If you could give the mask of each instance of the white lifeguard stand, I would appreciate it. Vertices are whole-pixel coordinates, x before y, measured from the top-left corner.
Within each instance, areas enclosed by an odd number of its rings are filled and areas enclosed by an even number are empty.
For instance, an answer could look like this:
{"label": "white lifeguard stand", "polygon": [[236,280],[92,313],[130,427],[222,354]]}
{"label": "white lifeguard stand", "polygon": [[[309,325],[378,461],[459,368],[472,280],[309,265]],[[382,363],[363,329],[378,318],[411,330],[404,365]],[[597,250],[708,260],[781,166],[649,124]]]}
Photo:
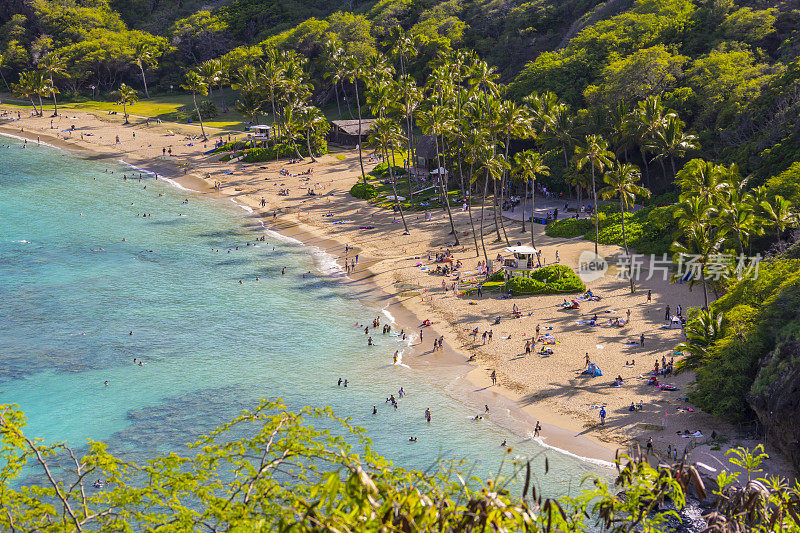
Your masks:
{"label": "white lifeguard stand", "polygon": [[504,250],[512,256],[504,260],[502,268],[506,273],[508,278],[512,277],[516,275],[525,277],[529,277],[531,272],[535,267],[538,252],[534,247],[525,245],[506,247]]}
{"label": "white lifeguard stand", "polygon": [[272,131],[272,127],[268,125],[254,125],[249,127],[249,132],[248,137],[255,141],[269,141],[272,137],[271,133]]}

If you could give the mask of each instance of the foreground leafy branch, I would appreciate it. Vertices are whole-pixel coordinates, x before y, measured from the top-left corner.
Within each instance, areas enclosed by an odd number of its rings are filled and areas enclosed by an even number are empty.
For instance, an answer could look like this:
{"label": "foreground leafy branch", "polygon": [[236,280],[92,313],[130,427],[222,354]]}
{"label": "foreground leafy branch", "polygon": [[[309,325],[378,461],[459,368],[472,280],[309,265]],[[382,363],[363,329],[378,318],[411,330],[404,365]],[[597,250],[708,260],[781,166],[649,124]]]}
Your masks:
{"label": "foreground leafy branch", "polygon": [[[615,533],[663,531],[668,519],[678,514],[663,509],[670,503],[677,509],[684,507],[687,487],[692,484],[695,494],[704,494],[703,484],[693,466],[683,464],[655,469],[640,457],[620,456],[615,463],[618,476],[612,485],[597,477],[585,478],[580,494],[557,499],[543,498],[531,481],[531,459],[516,457],[510,448],[496,476],[483,480],[464,474],[464,462],[439,460],[426,471],[400,469],[373,452],[364,431],[335,416],[329,408],[290,412],[282,402],[265,401],[188,446],[184,453],[171,453],[138,464],[113,456],[102,442],[90,442],[83,456],[62,443],[48,445],[24,435],[25,417],[16,405],[0,405],[0,529],[7,531],[77,532],[90,531],[387,531],[583,531],[598,525]],[[748,485],[736,488],[736,475],[720,474],[720,506],[712,519],[726,527],[758,527],[761,532],[797,528],[798,489],[778,480],[751,480],[765,456],[738,449],[733,461],[748,471]],[[746,529],[713,529],[709,531],[741,531]],[[755,497],[752,483],[760,483]]]}

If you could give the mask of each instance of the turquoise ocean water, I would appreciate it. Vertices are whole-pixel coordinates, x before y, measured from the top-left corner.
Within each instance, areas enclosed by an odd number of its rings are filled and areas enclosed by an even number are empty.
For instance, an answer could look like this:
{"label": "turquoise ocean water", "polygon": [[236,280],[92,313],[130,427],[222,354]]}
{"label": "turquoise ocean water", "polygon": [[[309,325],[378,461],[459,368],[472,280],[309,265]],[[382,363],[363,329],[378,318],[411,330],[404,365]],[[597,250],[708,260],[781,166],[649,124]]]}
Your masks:
{"label": "turquoise ocean water", "polygon": [[[29,419],[28,435],[80,445],[88,438],[107,441],[112,451],[143,458],[178,448],[264,398],[283,398],[290,407],[331,405],[336,413],[367,429],[377,451],[404,467],[427,468],[438,457],[470,459],[479,474],[494,472],[504,452],[498,444],[507,439],[517,454],[534,456],[539,483],[549,496],[574,491],[583,475],[598,471],[596,466],[549,450],[509,431],[499,412],[478,423],[470,419],[480,408],[455,390],[450,376],[390,364],[393,352],[405,346],[376,332],[377,346],[367,350],[363,331],[352,326],[382,314],[347,294],[323,253],[270,234],[256,246],[245,246],[265,233],[255,220],[233,204],[196,197],[160,179],[122,180],[138,173],[120,164],[81,159],[56,149],[0,136],[0,366],[0,403],[19,403]],[[408,394],[396,411],[383,401],[402,386]],[[427,406],[433,411],[433,424],[425,424],[423,413]],[[549,456],[551,472],[543,476],[543,453]],[[350,381],[348,389],[336,386],[339,376]],[[146,361],[146,366],[133,365],[134,358]]]}

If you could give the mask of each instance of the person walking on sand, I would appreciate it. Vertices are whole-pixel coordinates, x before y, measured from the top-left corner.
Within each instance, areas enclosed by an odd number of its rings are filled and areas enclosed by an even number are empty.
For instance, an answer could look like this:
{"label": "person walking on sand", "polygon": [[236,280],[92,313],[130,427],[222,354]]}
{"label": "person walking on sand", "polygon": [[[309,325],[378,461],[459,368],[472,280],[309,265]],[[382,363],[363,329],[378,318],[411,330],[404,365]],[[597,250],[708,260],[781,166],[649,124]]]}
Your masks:
{"label": "person walking on sand", "polygon": [[642,347],[644,346],[645,336],[643,332],[640,336],[640,346]]}
{"label": "person walking on sand", "polygon": [[599,413],[601,424],[602,425],[604,425],[606,416],[606,412],[605,407],[601,407]]}
{"label": "person walking on sand", "polygon": [[651,302],[652,298],[652,294],[650,289],[648,289],[647,296],[647,302]]}
{"label": "person walking on sand", "polygon": [[541,427],[540,422],[537,420],[534,431],[534,437],[538,437],[540,435]]}
{"label": "person walking on sand", "polygon": [[484,331],[482,334],[482,344],[485,345],[486,343],[488,331]]}
{"label": "person walking on sand", "polygon": [[490,329],[488,333],[488,342],[491,343],[493,334],[493,330]]}
{"label": "person walking on sand", "polygon": [[496,385],[496,380],[497,382],[496,375],[496,371],[494,370],[491,371],[490,377],[492,381],[492,385]]}
{"label": "person walking on sand", "polygon": [[525,344],[525,351],[526,355],[531,353],[531,344],[530,340],[527,340]]}
{"label": "person walking on sand", "polygon": [[652,454],[653,452],[653,442],[652,437],[649,437],[647,442],[646,445],[646,455],[648,456]]}
{"label": "person walking on sand", "polygon": [[671,306],[667,305],[665,311],[665,318],[664,320],[666,321],[670,319],[670,307]]}

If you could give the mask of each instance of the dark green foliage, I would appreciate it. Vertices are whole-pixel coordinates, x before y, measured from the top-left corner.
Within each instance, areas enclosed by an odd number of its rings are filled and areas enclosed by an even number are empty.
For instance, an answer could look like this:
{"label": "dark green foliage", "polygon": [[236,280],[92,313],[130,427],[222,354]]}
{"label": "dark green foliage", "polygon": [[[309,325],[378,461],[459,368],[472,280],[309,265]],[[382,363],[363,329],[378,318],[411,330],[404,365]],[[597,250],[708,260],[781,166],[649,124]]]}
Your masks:
{"label": "dark green foliage", "polygon": [[[253,148],[247,149],[242,161],[246,163],[252,163],[270,161],[275,161],[277,152],[277,158],[291,158],[297,156],[297,152],[294,146],[289,143],[280,143],[264,148]],[[323,139],[318,139],[315,150],[316,155],[327,153],[327,145]],[[308,157],[308,151],[305,143],[298,143],[296,147],[302,157]],[[312,140],[312,149],[316,146]]]}
{"label": "dark green foliage", "polygon": [[760,361],[776,348],[777,343],[800,339],[800,259],[780,259],[760,266],[758,280],[742,280],[730,287],[727,294],[711,305],[715,311],[724,313],[723,337],[716,341],[696,375],[697,382],[690,397],[698,406],[715,415],[736,421],[748,421],[754,417],[747,403],[747,396],[751,389],[755,392],[765,389],[776,375],[773,368],[760,369]]}
{"label": "dark green foliage", "polygon": [[530,278],[518,276],[512,277],[507,284],[508,288],[516,295],[560,294],[577,293],[585,291],[585,285],[570,267],[563,265],[549,265],[531,272]]}
{"label": "dark green foliage", "polygon": [[[381,179],[385,179],[390,177],[389,168],[388,164],[384,162],[375,166],[375,168],[369,173],[370,175]],[[405,170],[402,166],[394,165],[393,170],[395,177],[405,174]]]}
{"label": "dark green foliage", "polygon": [[356,198],[368,200],[374,198],[378,196],[378,192],[373,185],[368,183],[358,182],[350,189],[350,194]]}
{"label": "dark green foliage", "polygon": [[[644,254],[661,254],[669,252],[677,227],[673,214],[675,209],[673,205],[661,206],[652,205],[640,209],[633,213],[626,213],[625,226],[628,244],[632,252]],[[621,216],[618,205],[610,202],[602,205],[598,216],[600,228],[599,239],[600,244],[612,244],[623,246]],[[575,219],[571,218],[552,222],[546,226],[546,234],[551,237],[572,238],[583,235],[586,240],[594,240],[594,218]]]}

